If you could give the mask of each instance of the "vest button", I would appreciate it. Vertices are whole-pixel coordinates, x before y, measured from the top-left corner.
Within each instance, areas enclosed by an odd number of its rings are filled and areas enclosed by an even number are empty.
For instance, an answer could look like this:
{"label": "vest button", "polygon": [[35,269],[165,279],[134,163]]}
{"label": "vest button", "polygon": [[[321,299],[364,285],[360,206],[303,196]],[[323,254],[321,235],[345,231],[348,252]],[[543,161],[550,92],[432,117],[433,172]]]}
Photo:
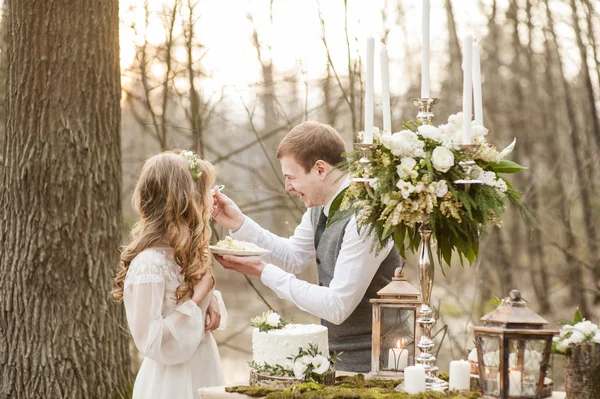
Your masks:
{"label": "vest button", "polygon": [[320,286],[323,286],[323,284],[321,283],[317,284]]}
{"label": "vest button", "polygon": [[317,265],[320,265],[321,263],[320,259],[318,257],[316,260]]}

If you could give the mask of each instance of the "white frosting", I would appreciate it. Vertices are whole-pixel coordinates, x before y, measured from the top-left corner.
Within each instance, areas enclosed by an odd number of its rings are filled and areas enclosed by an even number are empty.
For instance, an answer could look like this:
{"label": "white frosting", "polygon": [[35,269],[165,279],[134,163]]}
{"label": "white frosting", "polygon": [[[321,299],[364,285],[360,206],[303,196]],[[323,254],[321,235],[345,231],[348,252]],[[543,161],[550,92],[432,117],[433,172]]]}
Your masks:
{"label": "white frosting", "polygon": [[265,332],[259,332],[258,328],[254,328],[252,336],[253,352],[253,360],[260,365],[265,363],[273,366],[277,364],[287,368],[292,368],[293,364],[292,360],[286,358],[296,356],[300,347],[307,350],[310,344],[318,345],[319,351],[324,356],[329,358],[328,335],[327,327],[321,325],[311,324],[304,325],[300,324],[288,324],[284,328]]}

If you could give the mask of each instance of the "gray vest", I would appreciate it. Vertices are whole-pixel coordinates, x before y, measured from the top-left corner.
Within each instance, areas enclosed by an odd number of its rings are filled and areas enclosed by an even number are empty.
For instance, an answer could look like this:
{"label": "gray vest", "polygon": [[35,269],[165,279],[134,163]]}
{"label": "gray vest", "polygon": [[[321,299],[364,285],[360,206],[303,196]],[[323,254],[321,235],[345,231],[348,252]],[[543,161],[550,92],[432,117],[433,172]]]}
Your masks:
{"label": "gray vest", "polygon": [[[377,292],[391,282],[396,267],[401,266],[404,262],[394,247],[381,264],[363,298],[350,316],[341,325],[336,325],[324,320],[320,322],[328,328],[329,347],[331,351],[343,352],[336,366],[337,370],[357,372],[367,372],[371,371],[372,321],[372,305],[368,300],[378,297]],[[316,249],[316,257],[319,285],[328,287],[333,277],[337,259],[344,239],[345,229],[351,217],[347,217],[329,226],[324,232]],[[311,219],[315,230],[322,207],[313,207],[311,211]],[[345,265],[337,265],[342,268]]]}

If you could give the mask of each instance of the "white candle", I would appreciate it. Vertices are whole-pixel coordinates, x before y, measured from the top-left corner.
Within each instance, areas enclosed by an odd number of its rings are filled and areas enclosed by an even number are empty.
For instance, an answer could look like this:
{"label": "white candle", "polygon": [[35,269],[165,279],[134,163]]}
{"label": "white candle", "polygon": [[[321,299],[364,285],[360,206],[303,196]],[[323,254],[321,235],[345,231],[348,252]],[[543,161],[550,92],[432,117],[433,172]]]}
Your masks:
{"label": "white candle", "polygon": [[396,370],[400,371],[404,369],[408,366],[408,351],[404,345],[400,346],[400,341],[398,340],[395,347],[389,349],[388,358],[388,369],[392,370]]}
{"label": "white candle", "polygon": [[456,361],[451,361],[449,371],[450,375],[449,380],[449,389],[462,390],[468,390],[470,387],[470,362],[462,360],[458,360]]}
{"label": "white candle", "polygon": [[365,115],[364,120],[365,122],[363,143],[368,144],[373,144],[373,110],[374,88],[374,38],[370,36],[367,39],[366,70],[365,106]]}
{"label": "white candle", "polygon": [[421,94],[421,98],[430,98],[430,67],[429,63],[430,49],[430,0],[423,0],[422,5],[422,53]]}
{"label": "white candle", "polygon": [[474,105],[474,109],[475,119],[476,123],[483,126],[482,103],[482,94],[481,77],[480,54],[480,48],[479,43],[475,42],[472,49],[473,54],[473,83]]}
{"label": "white candle", "polygon": [[404,388],[407,393],[412,394],[423,392],[425,391],[425,371],[424,367],[420,365],[414,366],[409,366],[404,369]]}
{"label": "white candle", "polygon": [[389,86],[389,78],[388,63],[387,50],[383,47],[380,52],[380,60],[382,83],[382,100],[383,122],[383,128],[385,132],[390,133],[392,132],[391,119],[390,95]]}
{"label": "white candle", "polygon": [[521,396],[522,392],[521,385],[521,378],[522,376],[520,371],[511,370],[510,372],[509,370],[509,396]]}
{"label": "white candle", "polygon": [[463,69],[463,144],[472,144],[471,132],[472,110],[472,43],[473,39],[471,35],[466,35],[464,39],[463,54],[463,61],[462,65]]}

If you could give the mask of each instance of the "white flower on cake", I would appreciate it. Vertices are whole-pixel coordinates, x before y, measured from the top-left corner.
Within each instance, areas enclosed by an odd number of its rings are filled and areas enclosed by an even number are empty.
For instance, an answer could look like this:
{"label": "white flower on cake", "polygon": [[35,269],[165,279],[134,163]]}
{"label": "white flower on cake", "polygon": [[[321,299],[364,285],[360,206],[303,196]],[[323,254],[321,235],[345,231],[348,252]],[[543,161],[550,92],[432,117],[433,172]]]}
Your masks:
{"label": "white flower on cake", "polygon": [[273,312],[267,316],[266,323],[271,326],[274,327],[278,327],[280,323],[281,319],[281,318],[278,314]]}
{"label": "white flower on cake", "polygon": [[301,358],[294,363],[293,368],[294,377],[297,379],[304,379],[305,374],[308,367],[308,366],[304,361],[303,363],[303,358]]}
{"label": "white flower on cake", "polygon": [[447,148],[442,146],[438,146],[433,150],[432,155],[432,164],[435,169],[443,173],[447,172],[454,164],[454,154]]}
{"label": "white flower on cake", "polygon": [[314,366],[314,372],[318,374],[322,374],[326,372],[329,368],[330,366],[330,362],[325,357],[321,355],[318,355],[312,358],[310,363]]}

